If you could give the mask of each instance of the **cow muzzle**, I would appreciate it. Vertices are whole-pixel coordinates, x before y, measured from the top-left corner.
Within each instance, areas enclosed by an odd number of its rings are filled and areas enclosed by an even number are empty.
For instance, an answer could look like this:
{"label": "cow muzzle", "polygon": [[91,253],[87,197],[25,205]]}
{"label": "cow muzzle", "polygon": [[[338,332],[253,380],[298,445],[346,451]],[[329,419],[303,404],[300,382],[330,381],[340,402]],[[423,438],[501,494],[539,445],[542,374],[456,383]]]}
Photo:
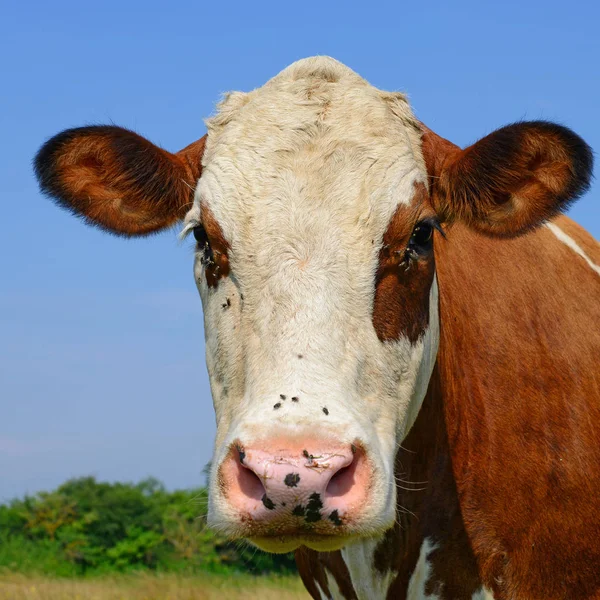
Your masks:
{"label": "cow muzzle", "polygon": [[248,538],[261,548],[273,552],[286,552],[302,544],[319,549],[331,549],[344,545],[339,541],[351,535],[366,503],[371,477],[371,471],[365,452],[360,444],[335,444],[316,439],[304,439],[300,445],[274,440],[246,446],[240,440],[232,444],[226,457],[221,464],[217,475],[220,489],[229,514],[235,516],[239,536]]}

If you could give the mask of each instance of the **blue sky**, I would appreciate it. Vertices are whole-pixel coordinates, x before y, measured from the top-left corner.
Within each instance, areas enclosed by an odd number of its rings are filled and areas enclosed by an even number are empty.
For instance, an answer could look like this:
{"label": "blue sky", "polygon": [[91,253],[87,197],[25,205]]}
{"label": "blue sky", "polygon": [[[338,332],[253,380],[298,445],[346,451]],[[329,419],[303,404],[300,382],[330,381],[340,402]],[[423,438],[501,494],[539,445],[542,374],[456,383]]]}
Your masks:
{"label": "blue sky", "polygon": [[[54,486],[69,477],[90,474],[108,480],[135,480],[152,474],[172,487],[203,483],[202,468],[210,458],[215,422],[205,368],[201,306],[193,284],[191,244],[179,244],[173,230],[142,241],[117,239],[87,227],[40,196],[29,164],[39,144],[63,128],[92,123],[114,123],[134,129],[171,151],[180,149],[205,133],[203,123],[224,91],[257,87],[297,58],[326,53],[349,65],[378,87],[408,92],[417,116],[442,135],[464,146],[503,124],[521,119],[550,119],[572,127],[596,149],[600,148],[600,120],[598,116],[600,45],[600,3],[589,1],[424,2],[367,3],[350,9],[350,3],[318,2],[226,2],[37,2],[5,4],[0,21],[0,55],[2,60],[0,174],[3,215],[0,232],[0,500]],[[597,184],[572,210],[572,216],[600,238],[600,188]]]}

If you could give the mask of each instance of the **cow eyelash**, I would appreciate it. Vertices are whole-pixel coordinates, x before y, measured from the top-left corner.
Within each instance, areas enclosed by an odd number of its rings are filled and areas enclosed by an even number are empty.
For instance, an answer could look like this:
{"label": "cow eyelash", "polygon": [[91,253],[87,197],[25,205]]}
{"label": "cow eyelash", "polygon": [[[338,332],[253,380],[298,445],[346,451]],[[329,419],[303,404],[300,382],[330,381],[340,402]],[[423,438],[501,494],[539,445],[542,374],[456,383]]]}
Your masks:
{"label": "cow eyelash", "polygon": [[208,266],[214,263],[214,255],[220,253],[212,248],[204,226],[200,223],[196,221],[192,221],[185,226],[180,235],[180,239],[185,239],[191,232],[196,242],[196,251],[201,253],[200,261],[204,266]]}
{"label": "cow eyelash", "polygon": [[178,236],[179,240],[182,241],[187,238],[194,228],[198,226],[200,223],[196,221],[190,221],[185,225],[181,231]]}

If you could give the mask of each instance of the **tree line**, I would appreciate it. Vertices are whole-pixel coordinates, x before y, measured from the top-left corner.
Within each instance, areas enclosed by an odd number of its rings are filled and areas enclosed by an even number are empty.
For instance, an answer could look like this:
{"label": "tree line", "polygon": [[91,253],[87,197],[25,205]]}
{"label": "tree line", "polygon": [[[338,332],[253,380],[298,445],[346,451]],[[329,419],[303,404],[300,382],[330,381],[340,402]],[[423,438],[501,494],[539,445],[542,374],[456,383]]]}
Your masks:
{"label": "tree line", "polygon": [[0,505],[0,569],[64,576],[111,573],[118,571],[146,570],[192,573],[206,571],[214,572],[243,571],[258,574],[272,572],[287,573],[296,570],[292,555],[272,555],[264,553],[244,542],[230,542],[206,527],[207,490],[203,488],[168,492],[157,479],[149,478],[136,484],[98,482],[93,476],[69,480],[52,492],[42,492]]}

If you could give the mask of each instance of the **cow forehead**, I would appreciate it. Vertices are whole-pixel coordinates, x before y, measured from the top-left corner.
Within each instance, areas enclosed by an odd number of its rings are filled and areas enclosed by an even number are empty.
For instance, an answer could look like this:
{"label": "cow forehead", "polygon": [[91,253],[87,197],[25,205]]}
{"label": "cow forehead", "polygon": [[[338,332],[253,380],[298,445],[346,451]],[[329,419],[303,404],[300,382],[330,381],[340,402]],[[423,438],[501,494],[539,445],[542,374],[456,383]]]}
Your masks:
{"label": "cow forehead", "polygon": [[234,246],[246,242],[254,243],[253,238],[294,230],[295,224],[314,229],[314,222],[328,221],[331,230],[356,234],[348,228],[358,223],[363,234],[380,236],[399,205],[412,203],[414,181],[426,181],[426,171],[420,147],[420,129],[404,95],[377,90],[346,66],[328,57],[314,57],[294,63],[260,88],[248,93],[230,93],[220,104],[216,115],[207,121],[208,139],[203,159],[203,174],[197,193],[194,213],[199,212],[200,204],[207,205]]}

